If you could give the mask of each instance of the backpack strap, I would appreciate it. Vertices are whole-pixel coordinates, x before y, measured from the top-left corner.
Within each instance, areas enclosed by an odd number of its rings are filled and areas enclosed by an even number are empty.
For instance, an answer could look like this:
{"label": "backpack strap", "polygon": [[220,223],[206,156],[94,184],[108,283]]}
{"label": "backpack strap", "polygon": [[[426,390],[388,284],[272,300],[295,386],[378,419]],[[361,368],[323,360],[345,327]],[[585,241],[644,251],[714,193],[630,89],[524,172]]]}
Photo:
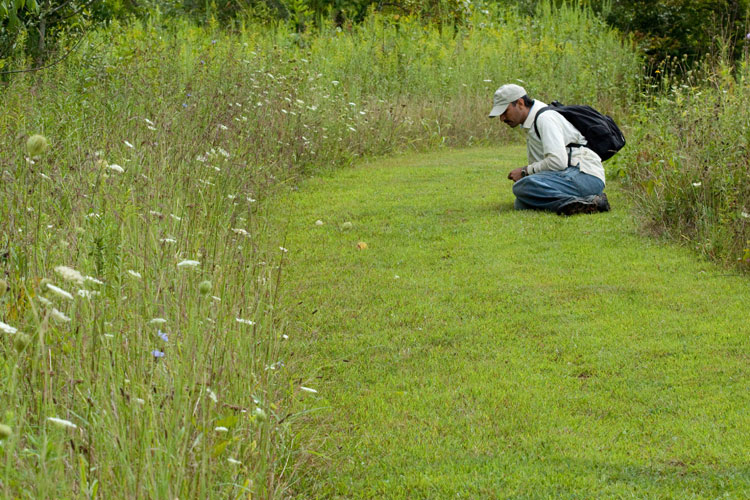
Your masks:
{"label": "backpack strap", "polygon": [[534,118],[534,123],[533,123],[536,134],[541,141],[541,137],[537,126],[537,120],[540,114],[550,109],[550,106],[545,106],[544,108],[540,109],[537,113]]}
{"label": "backpack strap", "polygon": [[[553,101],[553,106],[547,106],[539,110],[535,116],[533,125],[537,136],[541,141],[541,136],[538,130],[537,121],[540,114],[561,105],[557,101]],[[566,145],[566,148],[568,148],[568,160],[567,167],[571,166],[572,152],[572,148],[577,147],[584,147],[583,145],[576,143],[571,143]]]}

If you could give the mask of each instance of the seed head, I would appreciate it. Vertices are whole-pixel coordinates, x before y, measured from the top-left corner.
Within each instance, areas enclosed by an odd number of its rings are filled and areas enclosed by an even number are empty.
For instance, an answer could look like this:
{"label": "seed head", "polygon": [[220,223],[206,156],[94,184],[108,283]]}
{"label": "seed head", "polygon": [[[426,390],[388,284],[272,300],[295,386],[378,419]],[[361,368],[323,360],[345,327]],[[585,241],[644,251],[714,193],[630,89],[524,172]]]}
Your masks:
{"label": "seed head", "polygon": [[212,289],[212,285],[211,281],[207,280],[203,280],[199,285],[199,291],[202,295],[206,295],[210,293]]}
{"label": "seed head", "polygon": [[258,421],[265,421],[267,418],[267,416],[263,409],[257,406],[253,412],[253,413],[255,417]]}
{"label": "seed head", "polygon": [[17,332],[14,336],[14,341],[13,339],[14,347],[18,353],[22,352],[27,346],[31,340],[29,336],[21,332]]}
{"label": "seed head", "polygon": [[48,417],[47,420],[59,427],[63,428],[67,428],[76,429],[77,425],[67,420],[61,419],[54,417]]}
{"label": "seed head", "polygon": [[28,138],[26,145],[28,154],[33,157],[38,156],[44,153],[48,148],[47,140],[43,135],[34,134]]}

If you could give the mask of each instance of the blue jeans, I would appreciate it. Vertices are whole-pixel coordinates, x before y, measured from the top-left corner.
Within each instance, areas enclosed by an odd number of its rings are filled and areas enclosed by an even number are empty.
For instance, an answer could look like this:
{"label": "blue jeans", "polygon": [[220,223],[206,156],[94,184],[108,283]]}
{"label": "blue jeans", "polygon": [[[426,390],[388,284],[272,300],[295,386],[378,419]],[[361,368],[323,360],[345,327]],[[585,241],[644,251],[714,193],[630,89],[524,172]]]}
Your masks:
{"label": "blue jeans", "polygon": [[522,178],[513,184],[513,192],[516,197],[514,205],[515,209],[520,210],[531,209],[544,210],[556,212],[561,206],[574,201],[581,200],[590,201],[594,195],[600,195],[604,188],[604,182],[592,175],[581,173],[577,167],[569,167],[562,171],[545,171],[533,174]]}

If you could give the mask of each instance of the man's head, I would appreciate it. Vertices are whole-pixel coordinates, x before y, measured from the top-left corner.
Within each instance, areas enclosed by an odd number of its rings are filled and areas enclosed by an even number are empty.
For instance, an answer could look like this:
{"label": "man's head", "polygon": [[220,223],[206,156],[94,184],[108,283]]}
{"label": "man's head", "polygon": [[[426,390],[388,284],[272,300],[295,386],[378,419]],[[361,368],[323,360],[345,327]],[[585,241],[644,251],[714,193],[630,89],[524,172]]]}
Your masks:
{"label": "man's head", "polygon": [[512,128],[517,126],[526,120],[532,101],[528,97],[524,88],[518,85],[512,84],[506,84],[501,87],[495,92],[493,100],[493,107],[489,115],[490,119],[499,116],[501,120]]}

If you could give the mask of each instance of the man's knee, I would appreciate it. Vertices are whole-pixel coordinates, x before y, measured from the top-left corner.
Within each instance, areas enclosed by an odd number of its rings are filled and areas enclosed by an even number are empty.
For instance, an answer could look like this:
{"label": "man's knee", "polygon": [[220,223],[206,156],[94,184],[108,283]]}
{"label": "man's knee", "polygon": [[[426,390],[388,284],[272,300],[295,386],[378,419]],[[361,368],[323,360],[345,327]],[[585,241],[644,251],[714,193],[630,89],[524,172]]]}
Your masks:
{"label": "man's knee", "polygon": [[513,194],[517,197],[524,197],[533,183],[530,177],[526,177],[522,178],[513,184],[512,188]]}

